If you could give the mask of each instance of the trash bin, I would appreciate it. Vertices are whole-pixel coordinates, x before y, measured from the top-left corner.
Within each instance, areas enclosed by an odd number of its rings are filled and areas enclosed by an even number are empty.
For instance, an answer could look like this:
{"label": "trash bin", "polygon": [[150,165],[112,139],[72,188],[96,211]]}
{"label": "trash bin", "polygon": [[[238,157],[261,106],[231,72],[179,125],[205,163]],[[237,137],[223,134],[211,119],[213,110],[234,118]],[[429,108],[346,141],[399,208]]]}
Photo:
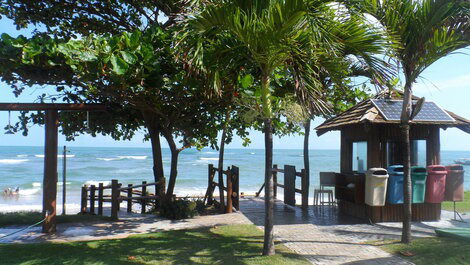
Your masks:
{"label": "trash bin", "polygon": [[387,194],[387,202],[391,204],[398,204],[403,203],[403,185],[404,177],[403,166],[401,165],[392,165],[387,168],[389,175]]}
{"label": "trash bin", "polygon": [[445,188],[445,201],[463,201],[464,197],[464,171],[462,165],[454,164],[455,165],[450,165],[446,167],[447,171],[446,183]]}
{"label": "trash bin", "polygon": [[386,169],[380,168],[371,168],[366,172],[365,191],[365,204],[372,206],[383,206],[385,205],[387,186],[388,174]]}
{"label": "trash bin", "polygon": [[412,166],[411,169],[412,191],[412,203],[424,203],[425,199],[426,181],[427,176],[427,172],[426,168],[417,166]]}
{"label": "trash bin", "polygon": [[431,203],[440,203],[444,200],[446,180],[447,171],[445,167],[441,165],[432,165],[427,168],[428,172],[426,188],[426,194],[425,201]]}

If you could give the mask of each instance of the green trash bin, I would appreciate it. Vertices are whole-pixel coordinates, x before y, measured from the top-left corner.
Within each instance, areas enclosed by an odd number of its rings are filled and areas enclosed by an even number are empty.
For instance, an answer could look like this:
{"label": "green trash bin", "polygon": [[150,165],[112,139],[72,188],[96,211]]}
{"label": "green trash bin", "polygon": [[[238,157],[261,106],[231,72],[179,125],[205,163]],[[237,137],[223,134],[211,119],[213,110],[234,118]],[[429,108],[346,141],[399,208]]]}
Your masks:
{"label": "green trash bin", "polygon": [[417,166],[416,166],[411,167],[412,190],[412,203],[424,203],[425,197],[426,184],[427,172],[426,168]]}

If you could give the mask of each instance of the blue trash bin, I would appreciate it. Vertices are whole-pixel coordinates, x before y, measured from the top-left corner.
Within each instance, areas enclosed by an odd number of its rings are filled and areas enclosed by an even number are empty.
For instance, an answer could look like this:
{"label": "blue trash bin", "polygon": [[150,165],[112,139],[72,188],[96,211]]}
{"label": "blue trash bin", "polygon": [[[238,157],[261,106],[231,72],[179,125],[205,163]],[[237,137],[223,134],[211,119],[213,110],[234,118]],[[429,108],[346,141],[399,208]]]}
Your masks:
{"label": "blue trash bin", "polygon": [[404,199],[403,188],[404,174],[402,165],[393,165],[388,167],[389,177],[387,192],[387,202],[391,204],[399,204],[403,203]]}

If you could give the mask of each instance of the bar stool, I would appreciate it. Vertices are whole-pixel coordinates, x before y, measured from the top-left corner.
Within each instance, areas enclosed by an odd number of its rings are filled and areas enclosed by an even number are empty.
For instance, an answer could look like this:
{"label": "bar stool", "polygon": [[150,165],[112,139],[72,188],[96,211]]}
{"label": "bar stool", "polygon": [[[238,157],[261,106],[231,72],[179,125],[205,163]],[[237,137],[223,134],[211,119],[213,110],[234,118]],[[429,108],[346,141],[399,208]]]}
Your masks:
{"label": "bar stool", "polygon": [[[333,189],[324,189],[327,187],[335,187],[335,179],[336,173],[334,172],[320,172],[320,188],[314,190],[314,205],[334,205],[335,203],[334,193]],[[327,201],[325,201],[324,195],[326,194],[327,196]]]}

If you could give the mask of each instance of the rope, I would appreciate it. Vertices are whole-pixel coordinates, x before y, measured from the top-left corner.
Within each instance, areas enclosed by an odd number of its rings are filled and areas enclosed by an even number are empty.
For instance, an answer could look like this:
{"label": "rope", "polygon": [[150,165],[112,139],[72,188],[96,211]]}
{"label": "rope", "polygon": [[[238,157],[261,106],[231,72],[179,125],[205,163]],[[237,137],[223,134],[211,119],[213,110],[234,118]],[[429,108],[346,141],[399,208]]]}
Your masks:
{"label": "rope", "polygon": [[8,234],[0,237],[0,239],[2,239],[18,233],[31,228],[38,225],[42,223],[47,219],[48,215],[46,213],[46,217],[42,220],[36,223],[25,228],[23,228],[14,232]]}

